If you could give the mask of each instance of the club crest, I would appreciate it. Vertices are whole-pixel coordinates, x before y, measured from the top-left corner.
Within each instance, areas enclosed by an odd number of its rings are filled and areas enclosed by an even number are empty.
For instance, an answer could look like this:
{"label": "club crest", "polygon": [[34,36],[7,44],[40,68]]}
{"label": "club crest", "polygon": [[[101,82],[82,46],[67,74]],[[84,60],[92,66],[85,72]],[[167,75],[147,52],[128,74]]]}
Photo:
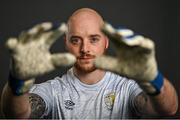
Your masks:
{"label": "club crest", "polygon": [[113,92],[111,92],[106,95],[105,96],[104,100],[106,105],[109,110],[111,110],[113,108],[115,97],[115,93]]}

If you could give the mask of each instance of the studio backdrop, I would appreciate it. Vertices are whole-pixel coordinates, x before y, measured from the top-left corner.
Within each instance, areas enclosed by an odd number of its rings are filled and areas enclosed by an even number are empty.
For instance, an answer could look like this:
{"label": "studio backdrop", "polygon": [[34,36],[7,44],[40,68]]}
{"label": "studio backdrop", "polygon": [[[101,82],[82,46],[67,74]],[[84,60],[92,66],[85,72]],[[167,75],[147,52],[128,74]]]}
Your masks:
{"label": "studio backdrop", "polygon": [[[10,37],[17,37],[22,30],[26,30],[39,23],[48,21],[56,23],[66,22],[68,18],[76,9],[86,7],[92,8],[98,11],[103,17],[107,21],[111,23],[114,27],[124,26],[133,30],[140,34],[150,38],[155,42],[156,46],[156,57],[158,62],[158,66],[160,70],[171,82],[175,87],[179,96],[180,92],[180,53],[180,14],[179,10],[180,6],[179,2],[164,0],[13,0],[1,0],[0,3],[0,93],[2,93],[3,87],[7,81],[8,77],[9,70],[10,56],[9,51],[4,47],[6,40]],[[60,69],[38,78],[37,79],[36,84],[47,80],[52,79],[57,76],[61,76],[68,68],[60,68]],[[51,51],[52,53],[65,51],[63,38],[59,38],[59,40],[52,46]],[[107,53],[114,55],[113,46],[110,42],[110,47]],[[180,113],[179,110],[173,118],[180,118]],[[1,113],[0,117],[3,118]]]}

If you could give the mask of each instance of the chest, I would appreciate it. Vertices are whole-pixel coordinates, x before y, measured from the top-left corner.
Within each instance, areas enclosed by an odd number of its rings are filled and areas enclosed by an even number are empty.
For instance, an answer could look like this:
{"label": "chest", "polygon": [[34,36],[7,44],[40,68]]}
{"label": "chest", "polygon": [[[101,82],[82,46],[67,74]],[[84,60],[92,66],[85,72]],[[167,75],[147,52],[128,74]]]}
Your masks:
{"label": "chest", "polygon": [[83,119],[96,118],[121,118],[118,116],[123,116],[123,114],[126,114],[128,110],[128,97],[125,95],[121,95],[121,93],[120,92],[115,90],[116,89],[109,89],[91,90],[64,89],[64,90],[60,92],[56,92],[55,96],[55,101],[59,101],[57,102],[55,102],[56,110],[59,115],[57,115],[61,118],[79,118]]}

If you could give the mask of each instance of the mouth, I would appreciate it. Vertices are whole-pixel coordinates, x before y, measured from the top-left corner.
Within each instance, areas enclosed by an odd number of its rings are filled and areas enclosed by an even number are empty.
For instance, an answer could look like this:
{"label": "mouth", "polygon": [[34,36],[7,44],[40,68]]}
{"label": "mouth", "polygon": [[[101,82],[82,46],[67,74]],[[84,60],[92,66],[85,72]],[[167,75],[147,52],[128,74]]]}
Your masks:
{"label": "mouth", "polygon": [[78,60],[82,63],[87,63],[85,64],[90,63],[91,63],[93,59],[94,61],[95,57],[79,57]]}
{"label": "mouth", "polygon": [[81,57],[78,59],[83,60],[95,59],[92,57]]}
{"label": "mouth", "polygon": [[89,62],[95,58],[79,58],[80,61],[89,61]]}

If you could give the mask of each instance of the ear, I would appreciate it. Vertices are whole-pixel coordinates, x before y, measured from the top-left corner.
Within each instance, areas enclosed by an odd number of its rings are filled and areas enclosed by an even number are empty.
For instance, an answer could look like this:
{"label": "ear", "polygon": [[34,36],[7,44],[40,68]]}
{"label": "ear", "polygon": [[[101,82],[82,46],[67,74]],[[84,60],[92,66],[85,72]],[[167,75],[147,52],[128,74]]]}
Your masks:
{"label": "ear", "polygon": [[109,46],[109,39],[106,35],[105,37],[105,48],[106,50]]}
{"label": "ear", "polygon": [[65,49],[68,51],[67,39],[67,35],[65,34],[63,38],[65,46]]}

